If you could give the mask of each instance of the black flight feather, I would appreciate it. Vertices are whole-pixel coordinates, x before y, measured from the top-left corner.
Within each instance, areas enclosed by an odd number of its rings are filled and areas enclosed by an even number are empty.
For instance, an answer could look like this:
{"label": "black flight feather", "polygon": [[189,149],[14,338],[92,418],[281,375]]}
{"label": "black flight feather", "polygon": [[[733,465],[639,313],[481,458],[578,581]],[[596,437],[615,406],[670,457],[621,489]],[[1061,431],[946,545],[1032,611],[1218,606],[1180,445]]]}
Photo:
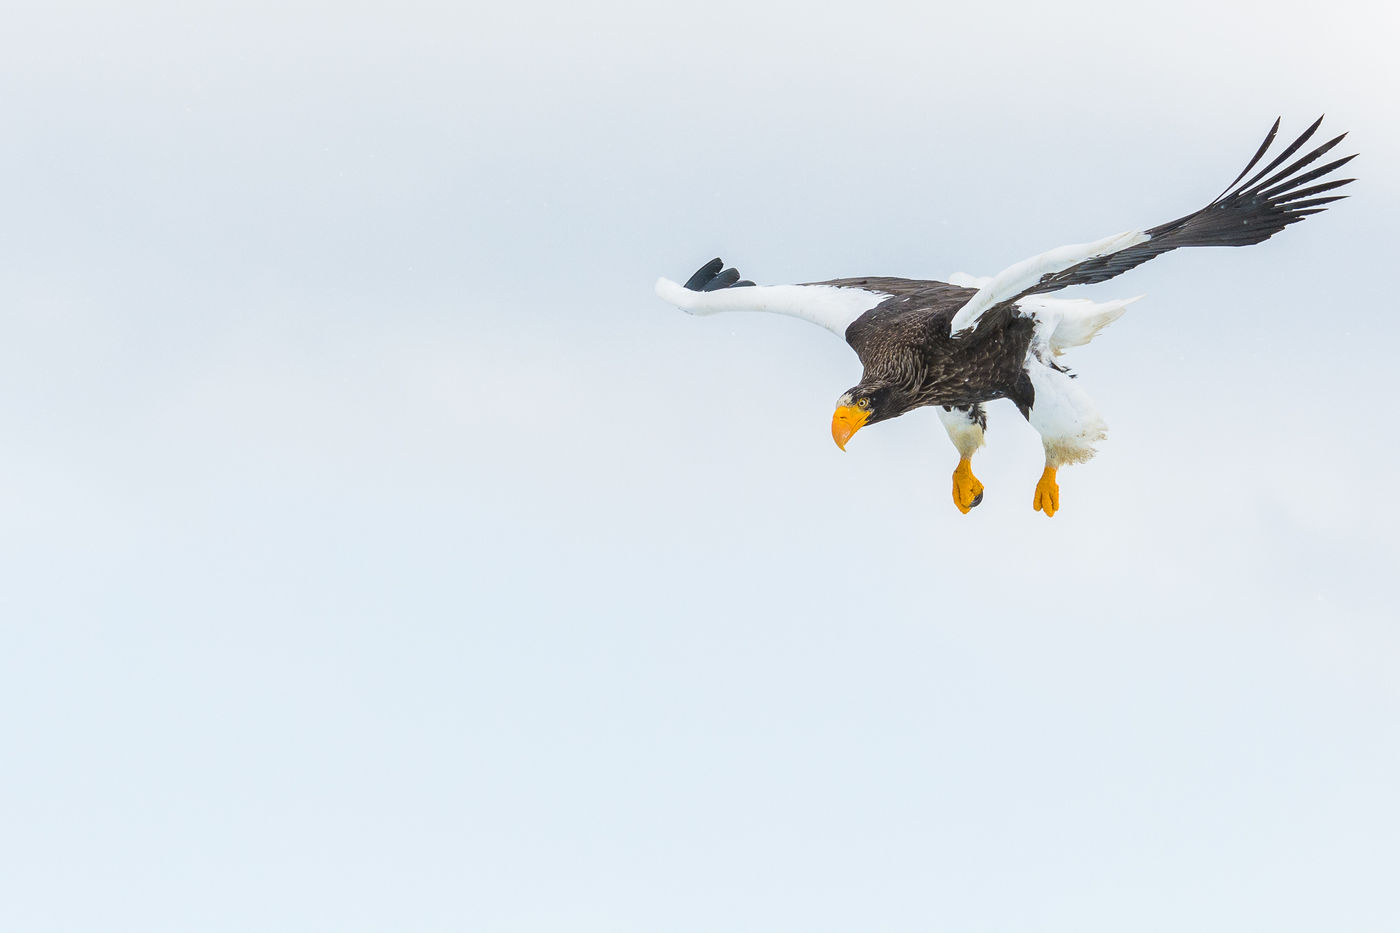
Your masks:
{"label": "black flight feather", "polygon": [[1277,117],[1275,121],[1263,142],[1247,165],[1221,193],[1215,200],[1227,193],[1248,173],[1266,152],[1275,138],[1281,123],[1281,117]]}
{"label": "black flight feather", "polygon": [[691,290],[703,290],[704,285],[723,269],[723,261],[719,258],[715,258],[698,269],[685,283],[684,288]]}
{"label": "black flight feather", "polygon": [[1353,179],[1332,180],[1320,185],[1302,187],[1336,170],[1356,156],[1348,156],[1301,174],[1295,174],[1335,147],[1347,134],[1332,139],[1260,182],[1312,138],[1321,123],[1321,117],[1244,185],[1239,183],[1264,156],[1277,135],[1278,121],[1270,130],[1262,146],[1227,190],[1199,211],[1143,231],[1150,237],[1147,241],[1112,254],[1088,260],[1044,277],[1035,285],[995,306],[1007,308],[1028,295],[1050,292],[1074,285],[1091,284],[1110,279],[1162,254],[1178,248],[1205,246],[1244,246],[1262,242],[1303,217],[1327,209],[1321,205],[1334,199],[1300,200],[1350,183]]}
{"label": "black flight feather", "polygon": [[[1248,188],[1265,175],[1274,169],[1295,152],[1314,134],[1321,124],[1324,117],[1320,116],[1311,126],[1263,169],[1258,172],[1254,177],[1239,187]],[[1279,174],[1286,175],[1293,169],[1290,168]],[[1236,186],[1232,184],[1227,192]],[[1340,137],[1331,144],[1340,141]]]}
{"label": "black flight feather", "polygon": [[719,258],[715,258],[698,269],[687,281],[684,287],[688,290],[710,292],[732,287],[754,286],[752,281],[740,280],[740,273],[734,268],[724,268],[724,262]]}

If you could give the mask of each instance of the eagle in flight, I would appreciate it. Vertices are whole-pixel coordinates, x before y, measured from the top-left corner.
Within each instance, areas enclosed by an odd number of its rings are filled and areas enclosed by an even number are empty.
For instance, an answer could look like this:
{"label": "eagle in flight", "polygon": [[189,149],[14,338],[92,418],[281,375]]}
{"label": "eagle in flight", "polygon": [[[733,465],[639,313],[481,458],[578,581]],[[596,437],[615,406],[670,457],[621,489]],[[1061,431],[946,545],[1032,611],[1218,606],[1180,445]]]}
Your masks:
{"label": "eagle in flight", "polygon": [[1355,179],[1322,180],[1356,156],[1349,156],[1308,169],[1345,138],[1344,133],[1283,165],[1313,137],[1322,122],[1321,117],[1261,169],[1249,175],[1270,150],[1279,129],[1278,119],[1249,163],[1223,193],[1201,209],[1164,224],[1057,249],[1025,259],[986,279],[954,274],[949,282],[870,276],[792,285],[756,286],[717,258],[700,268],[683,286],[662,277],[655,286],[660,298],[695,316],[728,311],[765,311],[797,317],[819,325],[846,339],[865,368],[860,382],[839,397],[832,423],[832,437],[841,450],[859,429],[921,407],[934,407],[961,458],[953,474],[953,502],[964,515],[983,500],[983,484],[971,473],[971,455],[984,444],[985,402],[1009,397],[1042,438],[1046,465],[1034,491],[1033,508],[1051,517],[1060,507],[1057,469],[1090,459],[1107,428],[1093,405],[1058,358],[1066,349],[1086,344],[1136,299],[1096,302],[1043,296],[1071,286],[1102,282],[1166,252],[1183,247],[1256,245],[1345,195],[1325,195]]}

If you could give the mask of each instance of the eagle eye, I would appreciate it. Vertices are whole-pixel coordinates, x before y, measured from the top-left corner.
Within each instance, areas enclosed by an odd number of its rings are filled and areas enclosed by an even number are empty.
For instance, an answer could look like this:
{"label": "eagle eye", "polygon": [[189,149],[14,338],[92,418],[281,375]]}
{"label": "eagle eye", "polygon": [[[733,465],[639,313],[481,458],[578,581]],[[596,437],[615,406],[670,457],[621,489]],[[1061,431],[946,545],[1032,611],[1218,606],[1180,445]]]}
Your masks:
{"label": "eagle eye", "polygon": [[861,409],[868,409],[870,405],[870,399],[867,397],[862,397],[857,400],[857,406]]}

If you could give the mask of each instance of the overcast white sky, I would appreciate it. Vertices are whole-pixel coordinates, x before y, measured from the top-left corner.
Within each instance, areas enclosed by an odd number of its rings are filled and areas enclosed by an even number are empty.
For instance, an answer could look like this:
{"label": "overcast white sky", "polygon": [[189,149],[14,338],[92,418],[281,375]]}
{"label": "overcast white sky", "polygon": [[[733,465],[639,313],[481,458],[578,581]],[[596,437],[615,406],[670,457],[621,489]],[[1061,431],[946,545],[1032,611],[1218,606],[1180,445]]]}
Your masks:
{"label": "overcast white sky", "polygon": [[[3,198],[0,219],[0,929],[32,931],[1222,931],[1392,931],[1400,927],[1400,638],[1396,630],[1395,218],[1400,209],[1395,12],[1378,3],[966,4],[503,4],[29,4],[8,7],[0,43]],[[860,376],[854,354],[824,331],[790,319],[685,317],[650,294],[656,275],[682,278],[716,254],[766,284],[860,274],[989,274],[1032,253],[1174,218],[1207,202],[1237,173],[1277,114],[1295,132],[1323,110],[1356,159],[1353,198],[1256,248],[1178,252],[1081,295],[1148,295],[1073,362],[1112,426],[1098,460],[1061,472],[1062,512],[1049,522],[1029,507],[1042,460],[1037,437],[1007,402],[992,406],[984,506],[962,517],[948,496],[955,453],[927,411],[861,432],[843,455],[828,436],[833,400]]]}

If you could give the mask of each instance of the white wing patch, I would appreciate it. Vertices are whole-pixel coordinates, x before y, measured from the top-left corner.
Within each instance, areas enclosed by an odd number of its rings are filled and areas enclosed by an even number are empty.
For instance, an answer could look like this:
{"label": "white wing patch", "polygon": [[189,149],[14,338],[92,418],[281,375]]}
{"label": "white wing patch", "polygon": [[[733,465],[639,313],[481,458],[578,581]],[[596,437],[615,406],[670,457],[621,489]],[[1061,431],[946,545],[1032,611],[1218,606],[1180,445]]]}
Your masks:
{"label": "white wing patch", "polygon": [[952,334],[956,335],[971,329],[983,313],[995,305],[1012,298],[1040,281],[1045,275],[1060,272],[1084,261],[1112,254],[1147,241],[1151,236],[1141,231],[1129,231],[1089,243],[1064,246],[1016,263],[994,276],[957,312],[951,323]]}
{"label": "white wing patch", "polygon": [[661,277],[656,284],[656,293],[660,298],[693,315],[704,315],[732,311],[751,311],[775,313],[799,318],[822,326],[842,338],[852,322],[890,296],[870,290],[823,285],[792,285],[731,287],[707,292],[690,290],[675,282]]}

